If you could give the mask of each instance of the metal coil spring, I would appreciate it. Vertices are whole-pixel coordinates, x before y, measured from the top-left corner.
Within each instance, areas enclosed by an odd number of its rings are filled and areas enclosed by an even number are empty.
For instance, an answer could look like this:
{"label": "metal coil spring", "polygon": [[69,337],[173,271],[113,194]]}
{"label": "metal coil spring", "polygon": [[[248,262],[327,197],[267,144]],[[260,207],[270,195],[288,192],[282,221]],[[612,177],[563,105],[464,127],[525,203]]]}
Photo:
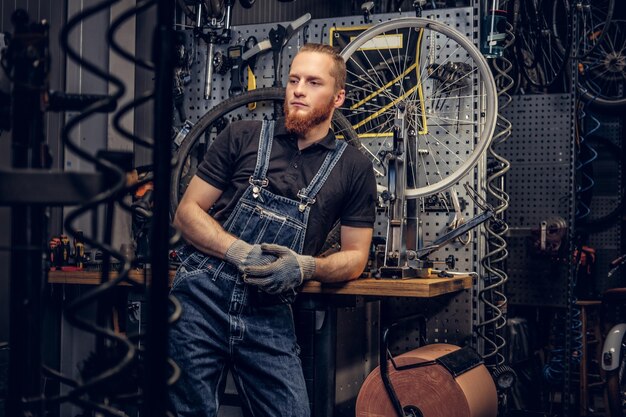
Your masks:
{"label": "metal coil spring", "polygon": [[[502,266],[508,256],[507,243],[504,236],[509,228],[504,221],[504,213],[509,205],[509,197],[504,188],[504,176],[510,168],[510,162],[496,152],[496,148],[511,136],[511,123],[499,112],[497,119],[495,136],[488,149],[488,156],[492,161],[492,170],[487,179],[487,186],[488,200],[493,203],[496,219],[486,224],[486,255],[480,260],[485,272],[485,277],[483,281],[483,287],[479,292],[478,297],[484,308],[483,320],[476,324],[476,331],[479,337],[484,343],[483,357],[487,366],[492,368],[503,364],[505,360],[503,350],[506,344],[503,332],[506,325],[506,318],[503,312],[508,302],[502,288],[508,277]],[[513,63],[503,55],[491,61],[498,89],[499,109],[505,108],[512,100],[509,92],[514,86],[515,82],[509,74],[513,69]],[[507,21],[506,26],[506,42],[503,49],[511,48],[515,39],[512,25]]]}

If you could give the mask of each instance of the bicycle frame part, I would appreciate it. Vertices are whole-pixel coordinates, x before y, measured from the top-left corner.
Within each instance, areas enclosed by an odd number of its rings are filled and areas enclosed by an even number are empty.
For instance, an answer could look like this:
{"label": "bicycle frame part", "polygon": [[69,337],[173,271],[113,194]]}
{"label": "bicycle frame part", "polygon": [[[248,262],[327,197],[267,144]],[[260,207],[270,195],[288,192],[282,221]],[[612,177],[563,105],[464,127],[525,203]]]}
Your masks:
{"label": "bicycle frame part", "polygon": [[622,417],[626,415],[626,323],[622,323],[614,326],[610,331],[606,338],[603,346],[602,361],[602,367],[605,372],[606,384],[605,383],[606,390],[607,408],[611,417]]}
{"label": "bicycle frame part", "polygon": [[602,351],[602,369],[605,371],[616,371],[620,365],[620,360],[623,356],[622,349],[625,349],[624,345],[626,342],[626,323],[621,323],[612,327],[605,339]]}

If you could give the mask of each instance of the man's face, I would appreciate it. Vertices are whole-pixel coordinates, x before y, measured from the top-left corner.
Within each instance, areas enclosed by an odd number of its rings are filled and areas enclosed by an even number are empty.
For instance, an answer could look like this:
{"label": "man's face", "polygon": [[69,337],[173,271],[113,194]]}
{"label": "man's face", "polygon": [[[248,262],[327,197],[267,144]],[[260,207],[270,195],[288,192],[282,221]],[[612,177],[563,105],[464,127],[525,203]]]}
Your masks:
{"label": "man's face", "polygon": [[316,52],[302,52],[297,55],[292,62],[286,92],[286,97],[284,105],[285,118],[285,124],[288,130],[298,135],[303,135],[312,128],[325,122],[330,122],[333,110],[343,103],[345,95],[344,90],[335,91],[335,80],[331,73],[333,62],[331,57],[325,54]]}

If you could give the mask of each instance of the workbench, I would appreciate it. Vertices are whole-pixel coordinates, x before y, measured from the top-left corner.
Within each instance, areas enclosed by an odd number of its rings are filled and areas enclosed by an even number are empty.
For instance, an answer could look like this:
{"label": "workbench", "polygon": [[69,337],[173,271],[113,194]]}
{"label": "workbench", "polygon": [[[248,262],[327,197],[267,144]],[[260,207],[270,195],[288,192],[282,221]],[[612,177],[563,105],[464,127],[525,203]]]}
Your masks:
{"label": "workbench", "polygon": [[[339,283],[321,283],[317,281],[308,281],[301,288],[301,293],[318,294],[333,294],[371,296],[383,296],[429,298],[471,288],[473,278],[469,275],[457,275],[447,278],[423,278],[389,279],[363,278],[351,281]],[[48,273],[48,282],[55,284],[96,285],[100,283],[101,272],[95,271],[67,271],[55,270]],[[144,269],[134,269],[129,273],[129,278],[138,283],[142,283],[151,278],[150,270]],[[174,276],[174,271],[170,271],[170,284]],[[111,279],[115,278],[118,274],[111,272]],[[120,285],[131,285],[126,282]]]}

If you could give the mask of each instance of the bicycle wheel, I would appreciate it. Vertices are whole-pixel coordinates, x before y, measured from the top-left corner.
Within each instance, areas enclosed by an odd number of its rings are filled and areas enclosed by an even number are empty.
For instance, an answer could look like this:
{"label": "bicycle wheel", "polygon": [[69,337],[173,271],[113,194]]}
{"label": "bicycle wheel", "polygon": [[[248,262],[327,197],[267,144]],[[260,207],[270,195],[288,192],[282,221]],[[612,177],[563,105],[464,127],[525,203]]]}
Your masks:
{"label": "bicycle wheel", "polygon": [[[520,22],[517,29],[515,45],[523,65],[524,74],[529,82],[538,87],[549,87],[560,79],[569,59],[570,38],[568,29],[561,32],[567,38],[563,41],[553,33],[552,22],[548,22],[547,18],[552,10],[547,10],[547,1],[539,0],[522,0],[519,14]],[[529,71],[534,71],[539,67],[544,74],[545,80],[542,84],[538,84]],[[531,57],[529,61],[523,58],[523,52]],[[560,44],[563,49],[558,48]]]}
{"label": "bicycle wheel", "polygon": [[620,356],[617,368],[611,371],[607,371],[606,376],[606,385],[608,405],[611,417],[621,417],[626,416],[626,339],[622,339],[622,345],[620,351]]}
{"label": "bicycle wheel", "polygon": [[349,42],[341,53],[346,61],[348,73],[348,90],[342,111],[357,133],[371,159],[379,176],[385,176],[384,155],[392,150],[393,136],[392,130],[398,108],[404,108],[411,146],[406,157],[407,183],[415,185],[406,188],[405,197],[414,198],[436,193],[456,183],[476,165],[492,138],[496,122],[497,104],[495,84],[486,60],[467,37],[444,24],[423,18],[399,18],[375,25]]}
{"label": "bicycle wheel", "polygon": [[[271,87],[253,90],[230,98],[214,107],[200,118],[185,137],[176,153],[177,162],[172,171],[171,181],[170,212],[173,217],[180,200],[191,179],[196,173],[198,165],[202,160],[207,149],[215,137],[220,132],[232,121],[246,119],[273,119],[282,115],[281,111],[286,91],[282,88]],[[335,111],[333,118],[333,129],[338,138],[347,140],[350,145],[361,147],[351,126],[343,115],[339,111]],[[256,103],[255,109],[251,112],[246,106],[251,103]]]}
{"label": "bicycle wheel", "polygon": [[598,25],[593,31],[607,32],[598,46],[586,57],[579,62],[578,87],[582,97],[593,104],[603,107],[618,107],[626,104],[626,20],[612,20],[607,27]]}
{"label": "bicycle wheel", "polygon": [[553,30],[553,34],[556,38],[556,45],[559,49],[560,53],[564,54],[569,50],[570,44],[561,40],[564,39],[571,40],[570,32],[571,30],[568,25],[572,12],[577,14],[579,32],[583,35],[578,41],[578,46],[574,58],[577,59],[582,59],[588,56],[603,41],[606,31],[594,31],[593,28],[603,27],[609,24],[612,18],[614,9],[614,0],[576,0],[572,2],[569,0],[555,0],[553,4],[552,17],[553,21],[552,26]]}

